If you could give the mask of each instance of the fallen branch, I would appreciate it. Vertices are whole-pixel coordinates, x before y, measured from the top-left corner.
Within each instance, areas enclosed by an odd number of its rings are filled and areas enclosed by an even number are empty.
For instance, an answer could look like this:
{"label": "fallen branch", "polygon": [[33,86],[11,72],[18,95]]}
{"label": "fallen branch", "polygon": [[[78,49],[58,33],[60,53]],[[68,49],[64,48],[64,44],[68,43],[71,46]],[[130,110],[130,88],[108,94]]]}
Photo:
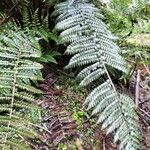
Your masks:
{"label": "fallen branch", "polygon": [[76,140],[76,146],[78,150],[83,150],[82,143],[82,142],[78,137]]}
{"label": "fallen branch", "polygon": [[139,89],[140,75],[141,72],[138,68],[137,73],[137,78],[136,82],[135,95],[135,107],[138,108],[139,102]]}
{"label": "fallen branch", "polygon": [[11,17],[10,15],[13,10],[15,9],[18,4],[17,2],[9,11],[7,15],[6,13],[5,19],[4,17],[3,19],[0,23],[1,26],[2,24],[7,22]]}
{"label": "fallen branch", "polygon": [[150,114],[144,110],[140,108],[139,109],[140,111],[150,118]]}

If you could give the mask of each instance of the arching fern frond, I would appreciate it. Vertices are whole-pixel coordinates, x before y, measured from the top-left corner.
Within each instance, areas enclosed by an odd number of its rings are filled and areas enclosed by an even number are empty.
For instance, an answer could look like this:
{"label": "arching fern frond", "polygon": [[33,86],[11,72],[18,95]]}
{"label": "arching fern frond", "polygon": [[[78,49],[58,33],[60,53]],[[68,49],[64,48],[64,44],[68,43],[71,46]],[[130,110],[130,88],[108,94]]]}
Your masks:
{"label": "arching fern frond", "polygon": [[33,123],[28,118],[25,114],[27,110],[36,109],[40,109],[32,103],[35,101],[35,94],[39,94],[42,92],[31,85],[31,81],[35,81],[40,79],[41,80],[42,78],[40,70],[42,67],[42,65],[38,63],[33,61],[32,58],[37,58],[41,55],[40,51],[40,47],[37,41],[31,37],[27,36],[22,32],[15,32],[11,31],[8,35],[1,34],[0,37],[0,95],[0,145],[3,150],[8,149],[13,149],[26,150],[31,149],[26,143],[26,138],[33,139],[37,137],[36,131],[31,127]]}
{"label": "arching fern frond", "polygon": [[115,141],[120,141],[120,149],[125,150],[138,150],[139,144],[139,132],[137,122],[138,119],[134,109],[134,105],[131,99],[127,95],[121,94],[117,91],[111,79],[107,68],[110,66],[114,68],[123,72],[126,72],[126,69],[124,60],[119,53],[120,49],[114,42],[114,38],[115,39],[107,29],[106,25],[102,21],[103,17],[100,13],[100,10],[96,8],[93,4],[89,4],[86,0],[68,0],[67,2],[61,3],[56,6],[56,10],[53,14],[54,16],[58,16],[57,20],[56,29],[62,31],[60,35],[63,41],[69,43],[66,53],[74,54],[69,63],[67,67],[85,66],[85,68],[80,72],[78,76],[81,80],[80,86],[85,86],[89,84],[99,78],[106,76],[107,80],[94,89],[89,95],[86,99],[85,103],[92,112],[93,115],[96,114],[98,115],[98,123],[102,123],[102,128],[106,128],[108,133],[114,133],[114,137]]}

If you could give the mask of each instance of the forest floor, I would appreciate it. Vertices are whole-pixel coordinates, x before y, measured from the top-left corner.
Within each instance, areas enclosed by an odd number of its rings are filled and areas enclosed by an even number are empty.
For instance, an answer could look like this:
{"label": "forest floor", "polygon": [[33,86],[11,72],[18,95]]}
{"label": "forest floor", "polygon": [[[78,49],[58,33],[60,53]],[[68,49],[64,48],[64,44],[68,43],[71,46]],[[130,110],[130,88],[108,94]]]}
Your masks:
{"label": "forest floor", "polygon": [[[80,88],[73,75],[67,74],[64,72],[59,73],[55,73],[47,66],[44,72],[45,80],[44,82],[40,84],[40,88],[43,90],[44,94],[43,98],[38,101],[38,104],[44,108],[44,113],[42,118],[42,124],[51,132],[41,132],[42,136],[45,143],[49,143],[49,146],[39,145],[37,149],[42,150],[102,150],[118,150],[117,145],[113,143],[112,135],[106,135],[104,131],[101,130],[100,125],[95,125],[95,118],[91,118],[89,113],[84,109],[83,104],[88,91]],[[140,150],[150,150],[150,90],[150,79],[144,76],[140,75],[140,79],[138,83],[138,103],[137,112],[139,116],[139,124],[142,136],[141,142],[141,146]],[[137,76],[135,72],[132,78],[132,86],[129,88],[134,97],[136,92],[137,80]]]}

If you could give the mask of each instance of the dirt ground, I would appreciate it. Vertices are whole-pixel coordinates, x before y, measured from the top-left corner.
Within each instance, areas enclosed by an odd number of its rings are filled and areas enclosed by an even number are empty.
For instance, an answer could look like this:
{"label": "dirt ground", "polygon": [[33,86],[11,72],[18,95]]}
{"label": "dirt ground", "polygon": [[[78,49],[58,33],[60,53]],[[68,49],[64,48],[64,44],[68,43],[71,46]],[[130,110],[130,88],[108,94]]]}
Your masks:
{"label": "dirt ground", "polygon": [[[44,97],[39,100],[39,104],[45,109],[45,113],[43,115],[43,123],[52,134],[46,132],[42,133],[45,142],[50,144],[49,148],[43,144],[38,146],[38,150],[45,150],[49,149],[56,150],[118,150],[118,146],[113,143],[112,135],[106,135],[105,132],[100,129],[100,126],[95,125],[95,120],[88,117],[88,113],[86,113],[82,106],[86,95],[86,91],[81,90],[78,86],[74,79],[67,75],[60,75],[49,72],[45,74],[45,81],[40,84],[40,88],[44,91]],[[129,91],[135,100],[136,97],[137,112],[139,116],[139,124],[142,137],[141,141],[140,150],[150,150],[150,79],[146,76],[140,73],[140,78],[137,84],[137,73],[135,72],[132,77],[130,82]]]}

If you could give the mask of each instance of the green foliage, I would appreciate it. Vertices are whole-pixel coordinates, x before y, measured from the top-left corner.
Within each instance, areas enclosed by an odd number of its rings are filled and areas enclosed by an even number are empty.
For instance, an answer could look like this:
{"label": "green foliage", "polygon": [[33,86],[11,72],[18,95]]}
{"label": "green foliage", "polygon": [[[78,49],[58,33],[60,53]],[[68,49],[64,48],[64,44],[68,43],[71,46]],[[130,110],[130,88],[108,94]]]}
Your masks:
{"label": "green foliage", "polygon": [[25,30],[27,35],[39,38],[39,42],[41,46],[42,54],[41,58],[38,58],[39,62],[47,62],[57,63],[55,59],[59,54],[54,50],[51,47],[51,42],[54,43],[59,43],[59,39],[57,35],[53,32],[50,29],[52,22],[50,22],[50,15],[49,10],[56,2],[56,0],[54,0],[51,4],[49,1],[39,0],[35,1],[29,0],[10,0],[8,1],[2,0],[0,7],[0,13],[2,14],[2,18],[0,22],[1,27],[0,29],[3,33],[5,28],[6,29],[6,33],[8,28],[14,30],[15,30],[16,26],[20,28],[21,29]]}
{"label": "green foliage", "polygon": [[82,122],[82,120],[84,113],[85,112],[80,111],[76,111],[78,112],[74,112],[72,115],[72,118],[79,124],[83,123]]}
{"label": "green foliage", "polygon": [[61,143],[60,143],[57,149],[58,150],[67,150],[67,146],[65,144]]}
{"label": "green foliage", "polygon": [[81,80],[80,86],[86,86],[99,78],[105,77],[106,80],[103,82],[90,93],[86,99],[85,103],[88,107],[88,110],[92,110],[93,115],[97,114],[98,118],[98,123],[102,123],[102,129],[106,128],[108,133],[113,132],[115,142],[119,140],[120,142],[120,149],[129,150],[137,150],[139,147],[139,132],[137,122],[137,115],[134,109],[134,105],[131,99],[126,95],[119,93],[116,89],[110,77],[109,73],[108,66],[112,67],[123,72],[127,72],[125,65],[124,59],[120,55],[120,50],[118,46],[113,42],[115,38],[111,34],[107,29],[106,25],[102,21],[103,17],[100,12],[94,5],[90,4],[85,0],[77,0],[79,1],[71,0],[66,1],[68,2],[61,3],[56,6],[56,9],[53,15],[56,16],[58,15],[57,20],[56,29],[62,31],[60,35],[63,41],[69,43],[69,45],[67,48],[66,53],[75,55],[71,59],[67,67],[68,68],[79,66],[86,66],[78,75]]}
{"label": "green foliage", "polygon": [[31,121],[26,113],[29,110],[40,110],[33,102],[35,101],[35,95],[40,94],[42,92],[31,85],[38,80],[42,80],[40,69],[42,68],[42,65],[38,63],[33,61],[32,58],[37,58],[41,56],[40,47],[37,41],[34,39],[25,35],[23,32],[16,32],[10,31],[7,35],[1,34],[0,37],[0,95],[0,143],[3,149],[13,149],[26,150],[31,148],[27,144],[26,139],[33,139],[38,137],[36,133],[32,127],[31,127],[34,122]]}
{"label": "green foliage", "polygon": [[53,5],[53,6],[63,1],[64,0],[46,0],[46,1],[49,5]]}
{"label": "green foliage", "polygon": [[[42,44],[41,44],[40,48],[41,54],[42,52],[41,57],[37,58],[36,60],[41,63],[53,63],[57,64],[57,62],[55,58],[61,55],[61,54],[54,49],[53,51],[53,49],[49,49],[50,46],[49,41],[49,40],[56,41],[54,42],[59,43],[60,39],[54,32],[51,32],[46,28],[42,26],[40,27],[33,27],[32,29],[26,28],[25,30],[26,34],[33,37],[33,38],[37,38],[40,44],[40,41],[44,41],[44,43],[44,44]],[[44,45],[45,43],[46,45],[48,47],[44,47],[45,45]]]}
{"label": "green foliage", "polygon": [[119,13],[126,11],[126,10],[129,6],[130,5],[132,0],[112,0],[110,4],[110,7],[118,12],[121,12]]}
{"label": "green foliage", "polygon": [[[134,1],[129,0],[125,1],[121,0],[113,0],[105,6],[100,6],[96,3],[102,10],[104,13],[105,17],[105,21],[109,28],[114,34],[118,36],[125,37],[132,34],[134,32],[143,30],[144,32],[148,31],[148,27],[147,28],[146,26],[148,22],[150,14],[150,5],[149,1],[137,0],[139,1],[134,0]],[[146,27],[147,29],[147,30],[143,29]]]}
{"label": "green foliage", "polygon": [[105,12],[105,16],[106,20],[105,21],[110,30],[116,35],[119,36],[123,36],[127,33],[132,29],[132,25],[131,24],[129,19],[128,21],[128,18],[123,15],[122,15],[117,12],[115,12],[107,10]]}
{"label": "green foliage", "polygon": [[129,7],[128,7],[127,11],[129,11],[129,14],[134,18],[136,18],[149,19],[150,17],[149,18],[150,12],[150,4],[149,0],[133,0]]}
{"label": "green foliage", "polygon": [[49,62],[57,64],[57,62],[55,58],[56,57],[61,55],[59,52],[55,51],[51,51],[47,53],[42,55],[38,60],[40,62],[49,63]]}
{"label": "green foliage", "polygon": [[45,9],[45,2],[42,0],[33,1],[31,0],[2,0],[1,3],[0,11],[4,14],[5,18],[4,16],[2,23],[4,23],[8,21],[12,21],[17,25],[23,27],[29,26],[27,27],[39,26],[48,22],[47,13],[48,15],[48,9]]}

